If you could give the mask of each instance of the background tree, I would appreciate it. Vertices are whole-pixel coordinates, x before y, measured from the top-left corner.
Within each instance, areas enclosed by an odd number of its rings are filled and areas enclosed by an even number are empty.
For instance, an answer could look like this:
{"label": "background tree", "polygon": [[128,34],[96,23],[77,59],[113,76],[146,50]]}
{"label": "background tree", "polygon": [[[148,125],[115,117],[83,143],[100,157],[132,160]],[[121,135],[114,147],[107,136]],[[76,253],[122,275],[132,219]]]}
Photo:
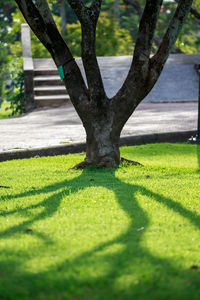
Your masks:
{"label": "background tree", "polygon": [[[177,40],[177,41],[171,51],[173,53],[195,53],[200,52],[200,35],[199,30],[200,20],[199,15],[200,1],[198,0],[194,0],[188,17],[183,26],[182,31]],[[123,0],[124,4],[120,6],[124,8],[122,13],[121,11],[120,26],[125,28],[129,28],[134,42],[135,41],[137,24],[140,19],[141,18],[144,6],[144,0]],[[177,6],[178,0],[174,1],[168,0],[164,0],[162,4],[154,36],[154,44],[153,51],[154,53],[161,41],[166,28],[166,24],[168,24],[171,18],[174,13]]]}
{"label": "background tree", "polygon": [[63,0],[58,0],[59,10],[60,10],[61,24],[61,31],[62,35],[65,35],[66,33],[66,24],[67,26],[66,14],[65,1]]}
{"label": "background tree", "polygon": [[86,131],[87,143],[86,157],[84,163],[80,165],[94,164],[98,166],[117,167],[120,161],[119,142],[120,134],[124,125],[137,106],[153,87],[159,76],[174,44],[179,34],[192,3],[192,0],[183,0],[179,1],[178,5],[156,54],[151,59],[150,56],[154,34],[158,18],[162,4],[162,0],[147,0],[140,23],[131,66],[126,79],[122,87],[114,97],[109,99],[105,92],[99,67],[97,62],[95,45],[96,37],[96,28],[101,6],[101,0],[93,0],[89,6],[86,6],[82,0],[67,0],[76,14],[81,24],[82,34],[82,53],[81,55],[87,79],[88,88],[84,81],[79,68],[74,59],[70,50],[60,34],[57,28],[46,0],[15,0],[19,8],[35,34],[51,54],[62,76],[72,102],[81,120]]}

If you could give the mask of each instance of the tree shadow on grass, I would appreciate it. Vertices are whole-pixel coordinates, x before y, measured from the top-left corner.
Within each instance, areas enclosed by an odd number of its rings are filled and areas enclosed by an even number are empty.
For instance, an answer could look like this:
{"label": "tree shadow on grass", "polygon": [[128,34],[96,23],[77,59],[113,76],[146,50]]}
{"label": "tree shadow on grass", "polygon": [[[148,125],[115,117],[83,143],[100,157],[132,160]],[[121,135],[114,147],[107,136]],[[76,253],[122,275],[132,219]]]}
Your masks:
{"label": "tree shadow on grass", "polygon": [[[115,176],[115,172],[101,171],[102,177],[99,183],[95,177],[96,173],[92,173],[95,182],[90,182],[91,175],[90,171],[84,170],[81,175],[71,180],[56,183],[43,188],[8,197],[7,200],[32,196],[39,194],[45,198],[40,203],[16,210],[0,213],[7,217],[16,213],[22,213],[34,208],[43,207],[43,211],[34,216],[30,216],[27,220],[0,233],[0,238],[5,240],[16,233],[26,234],[23,229],[30,228],[36,222],[47,219],[56,213],[62,200],[63,194],[72,193],[72,194],[91,186],[102,187],[112,190],[115,194],[116,200],[130,221],[127,230],[123,232],[119,229],[119,235],[102,243],[74,258],[66,260],[38,273],[23,272],[20,265],[34,257],[25,249],[16,255],[17,259],[10,255],[9,248],[5,256],[8,257],[0,262],[0,300],[13,299],[118,299],[197,299],[200,292],[198,271],[178,269],[170,259],[158,257],[149,251],[143,244],[143,235],[147,231],[150,221],[148,215],[138,204],[137,195],[139,193],[165,206],[190,221],[196,228],[200,229],[200,216],[192,212],[173,200],[153,192],[142,186],[129,184],[120,180]],[[54,241],[46,235],[33,231],[34,235],[39,239],[38,246],[44,254],[47,248],[52,246]],[[118,250],[113,253],[109,248],[114,245],[118,245]],[[55,194],[48,197],[49,190]],[[104,271],[98,272],[99,268]],[[82,271],[87,270],[85,275]]]}

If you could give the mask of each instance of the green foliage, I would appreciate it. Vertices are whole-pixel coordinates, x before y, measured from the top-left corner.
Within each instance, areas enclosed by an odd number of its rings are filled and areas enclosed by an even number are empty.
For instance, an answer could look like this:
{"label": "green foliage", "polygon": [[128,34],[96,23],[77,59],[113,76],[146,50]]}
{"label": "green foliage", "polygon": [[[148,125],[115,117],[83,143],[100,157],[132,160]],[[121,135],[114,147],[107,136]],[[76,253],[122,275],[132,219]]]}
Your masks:
{"label": "green foliage", "polygon": [[9,44],[13,41],[9,34],[9,31],[10,29],[8,17],[5,13],[3,5],[5,6],[7,4],[9,5],[8,1],[2,1],[2,4],[0,1],[0,105],[2,101],[2,99],[3,85],[5,77],[4,71],[4,67],[8,61],[9,57],[9,53],[10,49],[9,48]]}
{"label": "green foliage", "polygon": [[47,50],[43,45],[33,33],[32,31],[31,34],[31,44],[32,54],[33,58],[50,58],[51,56],[49,52]]}
{"label": "green foliage", "polygon": [[[31,32],[31,40],[32,52],[32,56],[35,58],[41,58],[50,57],[50,55],[49,53],[43,45],[38,39],[32,31]],[[26,23],[26,22],[23,16],[19,10],[15,11],[12,16],[13,20],[12,27],[10,34],[13,36],[19,37],[21,33],[21,24]],[[11,52],[14,56],[18,56],[18,57],[22,56],[22,49],[21,40],[19,39],[12,44],[10,45],[11,51]]]}
{"label": "green foliage", "polygon": [[[77,18],[74,12],[70,6],[67,0],[64,0],[65,4],[66,16],[67,24],[73,24],[77,22]],[[60,15],[58,2],[60,1],[57,0],[49,0],[48,2],[52,11],[53,15],[59,17]]]}
{"label": "green foliage", "polygon": [[[108,15],[106,12],[100,14],[97,26],[96,33],[96,52],[97,56],[104,56],[127,55],[131,55],[133,51],[133,42],[131,37],[128,31],[119,27],[113,16]],[[79,23],[74,24],[67,24],[67,34],[65,38],[69,47],[73,54],[73,55],[78,57],[81,56],[81,27]]]}
{"label": "green foliage", "polygon": [[79,57],[81,56],[81,28],[80,23],[75,23],[77,24],[68,24],[67,27],[67,33],[66,37],[64,37],[71,51],[74,56]]}
{"label": "green foliage", "polygon": [[125,55],[129,55],[133,53],[133,42],[131,37],[129,33],[130,32],[125,29],[121,29],[112,15],[110,15],[105,12],[101,13],[98,21],[96,33],[96,52],[98,56],[106,56]]}
{"label": "green foliage", "polygon": [[200,30],[199,32],[200,24],[200,19],[198,22],[194,17],[191,13],[190,13],[184,24],[183,28],[176,42],[176,45],[185,53],[191,54],[194,53],[199,53],[200,51]]}
{"label": "green foliage", "polygon": [[7,63],[7,68],[6,72],[9,77],[8,77],[11,81],[11,85],[9,89],[5,89],[4,94],[4,101],[9,102],[10,104],[9,110],[13,111],[12,112],[12,115],[17,115],[22,113],[25,112],[25,106],[24,85],[24,75],[22,65],[22,58],[12,58],[12,59],[8,65]]}
{"label": "green foliage", "polygon": [[123,28],[119,28],[119,31],[117,32],[118,40],[118,50],[116,54],[117,55],[131,55],[133,54],[134,44],[134,43],[129,31]]}
{"label": "green foliage", "polygon": [[117,55],[118,50],[119,48],[118,33],[119,28],[117,28],[117,25],[113,17],[114,16],[109,15],[105,13],[102,13],[99,18],[97,26],[96,35],[96,52],[98,56],[108,56]]}
{"label": "green foliage", "polygon": [[[199,27],[200,23],[190,12],[183,26],[181,33],[176,42],[176,47],[179,47],[181,51],[188,54],[195,53],[200,53],[200,38]],[[120,27],[129,30],[131,34],[132,38],[135,44],[139,23],[139,19],[134,8],[130,5],[124,5],[122,1],[120,3]],[[170,20],[174,13],[177,6],[177,2],[169,0],[165,0],[162,5],[157,24],[156,33],[155,31],[156,36],[162,38],[165,33]],[[198,0],[193,1],[193,5],[197,11],[200,11],[200,1]],[[139,2],[143,9],[145,1],[139,0]],[[155,46],[152,52],[155,52],[156,48]]]}
{"label": "green foliage", "polygon": [[[176,42],[175,46],[179,48],[183,52],[189,54],[195,53],[199,53],[200,51],[200,46],[199,44],[200,40],[199,25],[200,25],[199,21],[195,19],[193,15],[190,12],[187,18],[184,23],[183,27],[179,36]],[[157,26],[156,35],[162,38],[166,30],[166,28],[169,23],[171,18],[174,13],[177,6],[177,3],[170,1],[165,1],[161,9]],[[199,7],[199,0],[198,1],[194,1],[193,5],[198,11]]]}
{"label": "green foliage", "polygon": [[70,300],[109,300],[133,299],[142,300],[168,299],[175,300],[198,300],[200,295],[199,274],[200,206],[199,196],[200,184],[199,176],[200,160],[200,147],[195,145],[167,144],[156,144],[133,147],[123,147],[121,151],[123,157],[139,161],[145,165],[144,167],[122,166],[116,170],[101,170],[97,169],[75,170],[69,169],[84,158],[83,154],[27,159],[0,163],[1,185],[11,188],[1,188],[0,201],[1,205],[0,216],[1,227],[0,268],[1,279],[0,290],[1,299],[10,300],[53,300],[57,299]]}

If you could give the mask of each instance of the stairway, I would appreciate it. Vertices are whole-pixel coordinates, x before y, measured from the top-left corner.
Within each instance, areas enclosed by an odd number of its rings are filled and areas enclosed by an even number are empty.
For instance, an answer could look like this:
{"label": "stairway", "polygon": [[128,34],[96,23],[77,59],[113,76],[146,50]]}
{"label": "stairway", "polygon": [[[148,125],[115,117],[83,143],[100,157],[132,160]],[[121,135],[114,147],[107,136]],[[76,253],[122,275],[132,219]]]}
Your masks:
{"label": "stairway", "polygon": [[33,79],[34,85],[33,83],[34,89],[34,100],[36,107],[52,106],[54,107],[69,103],[70,102],[70,98],[64,85],[62,80],[61,80],[56,67],[52,59],[48,59],[33,59],[33,65],[34,75]]}

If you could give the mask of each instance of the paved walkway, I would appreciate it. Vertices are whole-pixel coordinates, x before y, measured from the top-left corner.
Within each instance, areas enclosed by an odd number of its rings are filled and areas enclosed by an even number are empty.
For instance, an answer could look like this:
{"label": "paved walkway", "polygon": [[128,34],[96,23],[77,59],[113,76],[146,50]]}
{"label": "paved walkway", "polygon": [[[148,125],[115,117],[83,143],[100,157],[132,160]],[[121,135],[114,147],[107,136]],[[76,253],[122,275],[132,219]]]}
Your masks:
{"label": "paved walkway", "polygon": [[[57,108],[51,108],[39,109],[20,117],[5,119],[0,121],[0,153],[16,151],[22,149],[30,149],[71,144],[74,143],[85,142],[85,134],[83,126],[72,105],[68,105]],[[126,124],[122,132],[122,136],[137,136],[157,133],[157,134],[169,132],[173,133],[174,132],[195,131],[197,127],[197,102],[191,102],[189,103],[161,103],[157,104],[153,103],[141,103]]]}

